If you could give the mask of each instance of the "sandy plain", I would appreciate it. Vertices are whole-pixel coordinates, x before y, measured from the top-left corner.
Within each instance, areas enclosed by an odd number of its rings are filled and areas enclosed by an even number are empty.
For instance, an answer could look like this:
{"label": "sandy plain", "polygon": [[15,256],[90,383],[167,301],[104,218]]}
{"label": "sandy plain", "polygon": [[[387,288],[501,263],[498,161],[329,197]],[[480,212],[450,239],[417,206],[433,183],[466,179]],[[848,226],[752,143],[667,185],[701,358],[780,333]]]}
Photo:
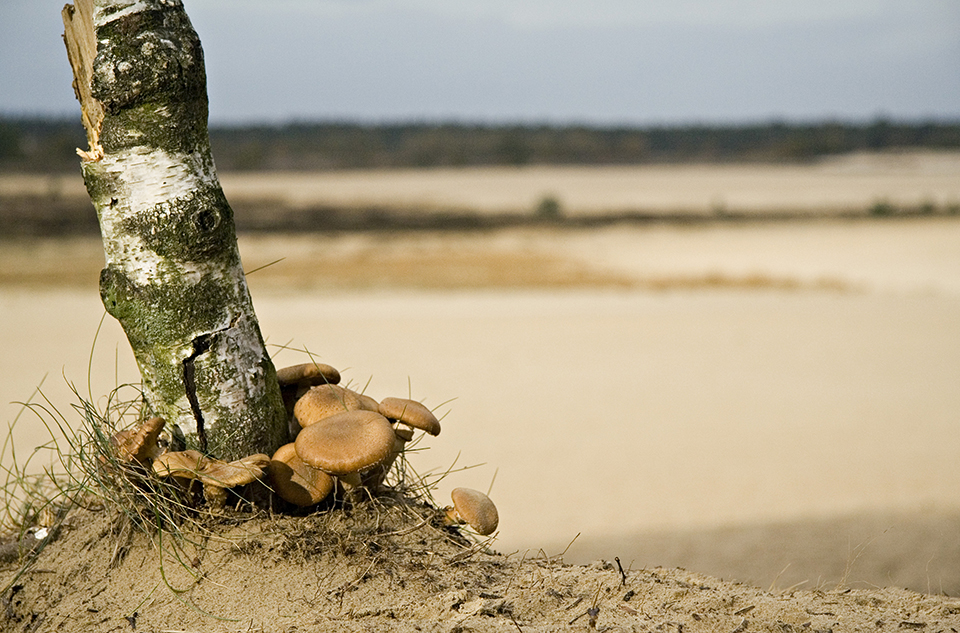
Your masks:
{"label": "sandy plain", "polygon": [[[491,491],[501,510],[500,551],[562,552],[570,563],[617,556],[633,568],[676,565],[764,586],[812,588],[838,582],[904,586],[920,591],[960,594],[960,434],[960,219],[928,218],[729,224],[620,226],[580,231],[544,228],[473,233],[313,236],[240,236],[240,246],[263,331],[272,345],[308,349],[375,397],[409,394],[446,414],[443,434],[411,459],[421,472],[476,465],[441,482],[440,495],[459,484]],[[0,421],[11,422],[37,385],[63,411],[72,401],[65,378],[83,392],[97,395],[138,376],[120,330],[107,318],[91,351],[103,312],[95,286],[102,260],[97,239],[6,241],[0,253],[0,347],[3,351]],[[45,438],[28,412],[16,428],[20,454]],[[277,364],[301,362],[304,354],[274,347]]]}
{"label": "sandy plain", "polygon": [[[879,154],[866,153],[835,156],[804,164],[707,164],[616,166],[545,166],[294,172],[231,172],[220,175],[224,190],[236,207],[277,205],[299,210],[317,207],[347,208],[377,208],[418,213],[442,211],[481,214],[530,214],[546,196],[556,199],[565,215],[582,217],[621,213],[699,217],[728,213],[764,215],[862,213],[877,204],[911,207],[951,208],[960,206],[960,152],[905,151]],[[0,174],[0,197],[23,196],[38,200],[87,199],[81,179],[74,175]]]}
{"label": "sandy plain", "polygon": [[388,206],[396,208],[457,209],[491,213],[524,212],[534,208],[544,196],[553,196],[568,213],[586,215],[619,211],[643,210],[647,212],[705,214],[726,210],[757,213],[838,211],[862,208],[881,201],[909,205],[928,203],[939,205],[960,202],[960,155],[955,153],[910,152],[886,155],[864,154],[841,156],[805,165],[687,165],[600,167],[550,167],[409,170],[315,174],[293,173],[278,179],[275,175],[228,175],[223,182],[228,195],[243,198],[272,198],[296,206],[306,206],[321,199],[331,204],[349,206]]}

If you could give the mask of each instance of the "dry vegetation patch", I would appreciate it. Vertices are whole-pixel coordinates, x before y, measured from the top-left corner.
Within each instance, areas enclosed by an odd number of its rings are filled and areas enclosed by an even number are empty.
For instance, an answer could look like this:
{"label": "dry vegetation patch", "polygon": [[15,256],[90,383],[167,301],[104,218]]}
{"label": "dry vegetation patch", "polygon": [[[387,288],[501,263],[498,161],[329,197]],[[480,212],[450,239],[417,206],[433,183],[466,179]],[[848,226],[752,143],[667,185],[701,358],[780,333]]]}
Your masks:
{"label": "dry vegetation patch", "polygon": [[[287,289],[327,290],[397,288],[434,289],[614,287],[630,287],[636,283],[627,275],[595,269],[574,258],[512,245],[492,244],[455,235],[440,237],[418,236],[371,239],[360,237],[338,244],[329,238],[250,238],[241,240],[251,288],[256,292]],[[39,239],[10,242],[0,247],[0,286],[30,288],[55,287],[95,288],[103,262],[102,246],[96,238],[72,238],[63,240]]]}

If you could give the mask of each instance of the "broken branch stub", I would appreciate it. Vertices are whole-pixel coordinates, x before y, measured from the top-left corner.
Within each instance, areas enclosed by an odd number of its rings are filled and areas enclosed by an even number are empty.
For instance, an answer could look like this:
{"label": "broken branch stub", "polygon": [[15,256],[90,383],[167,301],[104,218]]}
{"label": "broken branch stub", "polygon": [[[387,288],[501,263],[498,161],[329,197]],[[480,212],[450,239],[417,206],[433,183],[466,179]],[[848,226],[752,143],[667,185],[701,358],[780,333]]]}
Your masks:
{"label": "broken branch stub", "polygon": [[92,1],[78,1],[76,5],[65,5],[61,12],[65,27],[64,40],[74,76],[73,86],[76,98],[81,104],[82,119],[90,149],[85,151],[78,148],[77,152],[83,159],[94,160],[102,156],[102,149],[99,143],[99,133],[104,115],[102,105],[92,95],[93,66],[97,50],[92,12]]}
{"label": "broken branch stub", "polygon": [[81,152],[83,177],[99,219],[107,262],[99,281],[104,307],[122,324],[137,361],[150,411],[180,428],[189,446],[229,460],[253,453],[272,453],[287,441],[287,425],[275,369],[265,349],[240,262],[232,211],[220,187],[209,145],[205,72],[201,45],[179,0],[80,0],[64,9],[65,39],[91,149]]}

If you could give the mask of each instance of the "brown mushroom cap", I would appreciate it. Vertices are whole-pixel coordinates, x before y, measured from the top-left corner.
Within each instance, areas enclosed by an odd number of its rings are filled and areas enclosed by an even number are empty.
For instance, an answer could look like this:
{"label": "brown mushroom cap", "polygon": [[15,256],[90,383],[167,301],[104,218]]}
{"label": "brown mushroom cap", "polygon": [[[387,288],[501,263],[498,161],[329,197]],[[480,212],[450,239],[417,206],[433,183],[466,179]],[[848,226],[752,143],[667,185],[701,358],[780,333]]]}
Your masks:
{"label": "brown mushroom cap", "polygon": [[153,464],[153,470],[160,477],[174,476],[190,479],[198,479],[202,472],[207,466],[210,460],[199,451],[191,450],[168,452],[156,459]]}
{"label": "brown mushroom cap", "polygon": [[256,480],[261,479],[270,461],[270,457],[263,454],[254,454],[229,463],[218,460],[211,460],[211,464],[203,475],[201,480],[205,485],[212,484],[225,488],[229,488],[252,483]]}
{"label": "brown mushroom cap", "polygon": [[485,536],[494,532],[497,528],[499,519],[496,507],[487,495],[476,490],[461,487],[453,489],[451,496],[454,505],[453,509],[457,519],[468,524],[478,533]]}
{"label": "brown mushroom cap", "polygon": [[327,497],[334,487],[334,480],[327,474],[306,464],[297,456],[294,443],[289,443],[276,451],[267,468],[273,488],[282,499],[301,507],[306,507],[318,503]]}
{"label": "brown mushroom cap", "polygon": [[429,409],[419,402],[407,399],[388,397],[380,401],[379,410],[380,414],[386,417],[415,428],[420,429],[434,436],[438,435],[441,430],[439,421]]}
{"label": "brown mushroom cap", "polygon": [[347,411],[368,410],[369,404],[362,395],[339,385],[319,385],[310,388],[296,403],[293,410],[295,419],[301,427],[305,428],[329,416]]}
{"label": "brown mushroom cap", "polygon": [[413,435],[413,429],[394,427],[394,442],[393,449],[388,457],[382,462],[363,475],[361,484],[370,489],[376,489],[382,484],[394,463],[396,459],[403,451],[406,443],[412,439]]}
{"label": "brown mushroom cap", "polygon": [[222,506],[226,498],[226,489],[252,483],[263,476],[263,471],[270,462],[270,458],[263,454],[255,454],[229,463],[214,458],[210,458],[195,450],[178,451],[161,454],[153,463],[153,471],[161,477],[172,477],[188,480],[195,479],[202,482],[205,497],[215,506]]}
{"label": "brown mushroom cap", "polygon": [[157,442],[165,424],[164,418],[154,417],[145,421],[138,427],[117,432],[111,439],[111,443],[119,459],[123,462],[136,462],[143,465],[148,465],[148,462],[161,454],[163,450]]}
{"label": "brown mushroom cap", "polygon": [[311,386],[327,384],[338,384],[341,379],[339,372],[334,368],[325,364],[311,362],[278,369],[277,376],[284,405],[290,418],[290,432],[292,438],[299,432],[300,426],[293,417],[295,403]]}
{"label": "brown mushroom cap", "polygon": [[264,468],[269,464],[270,458],[262,454],[255,454],[230,463],[208,457],[194,450],[168,452],[158,457],[153,464],[154,472],[160,476],[170,476],[188,479],[197,479],[204,483],[226,488],[249,484],[262,477]]}
{"label": "brown mushroom cap", "polygon": [[323,419],[303,429],[295,441],[296,453],[306,464],[336,476],[344,476],[367,471],[389,457],[393,449],[396,436],[388,420],[377,413],[364,410],[355,410],[336,414]]}
{"label": "brown mushroom cap", "polygon": [[339,372],[331,366],[320,363],[311,362],[282,368],[277,370],[277,376],[280,386],[297,385],[309,386],[327,384],[338,384],[341,379]]}
{"label": "brown mushroom cap", "polygon": [[379,402],[375,399],[363,393],[359,393],[358,396],[361,402],[362,408],[370,411],[379,412]]}

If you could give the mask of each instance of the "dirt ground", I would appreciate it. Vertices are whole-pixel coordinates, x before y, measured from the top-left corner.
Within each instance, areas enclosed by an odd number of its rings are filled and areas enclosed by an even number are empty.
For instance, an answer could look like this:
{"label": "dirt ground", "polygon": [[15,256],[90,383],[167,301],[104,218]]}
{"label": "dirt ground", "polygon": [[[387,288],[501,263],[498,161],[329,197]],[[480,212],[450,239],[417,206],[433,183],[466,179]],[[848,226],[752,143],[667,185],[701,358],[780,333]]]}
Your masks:
{"label": "dirt ground", "polygon": [[203,531],[182,533],[176,541],[129,530],[122,516],[105,509],[74,510],[30,567],[18,577],[9,566],[0,576],[5,586],[1,631],[147,631],[276,632],[313,631],[646,631],[775,632],[916,631],[943,633],[960,631],[960,599],[889,589],[863,590],[840,587],[772,593],[679,569],[625,569],[619,560],[599,560],[586,566],[565,565],[561,558],[503,556],[492,551],[491,544],[470,540],[430,521],[434,509],[388,496],[347,509],[335,508],[304,516],[239,515],[230,512],[205,520]]}

